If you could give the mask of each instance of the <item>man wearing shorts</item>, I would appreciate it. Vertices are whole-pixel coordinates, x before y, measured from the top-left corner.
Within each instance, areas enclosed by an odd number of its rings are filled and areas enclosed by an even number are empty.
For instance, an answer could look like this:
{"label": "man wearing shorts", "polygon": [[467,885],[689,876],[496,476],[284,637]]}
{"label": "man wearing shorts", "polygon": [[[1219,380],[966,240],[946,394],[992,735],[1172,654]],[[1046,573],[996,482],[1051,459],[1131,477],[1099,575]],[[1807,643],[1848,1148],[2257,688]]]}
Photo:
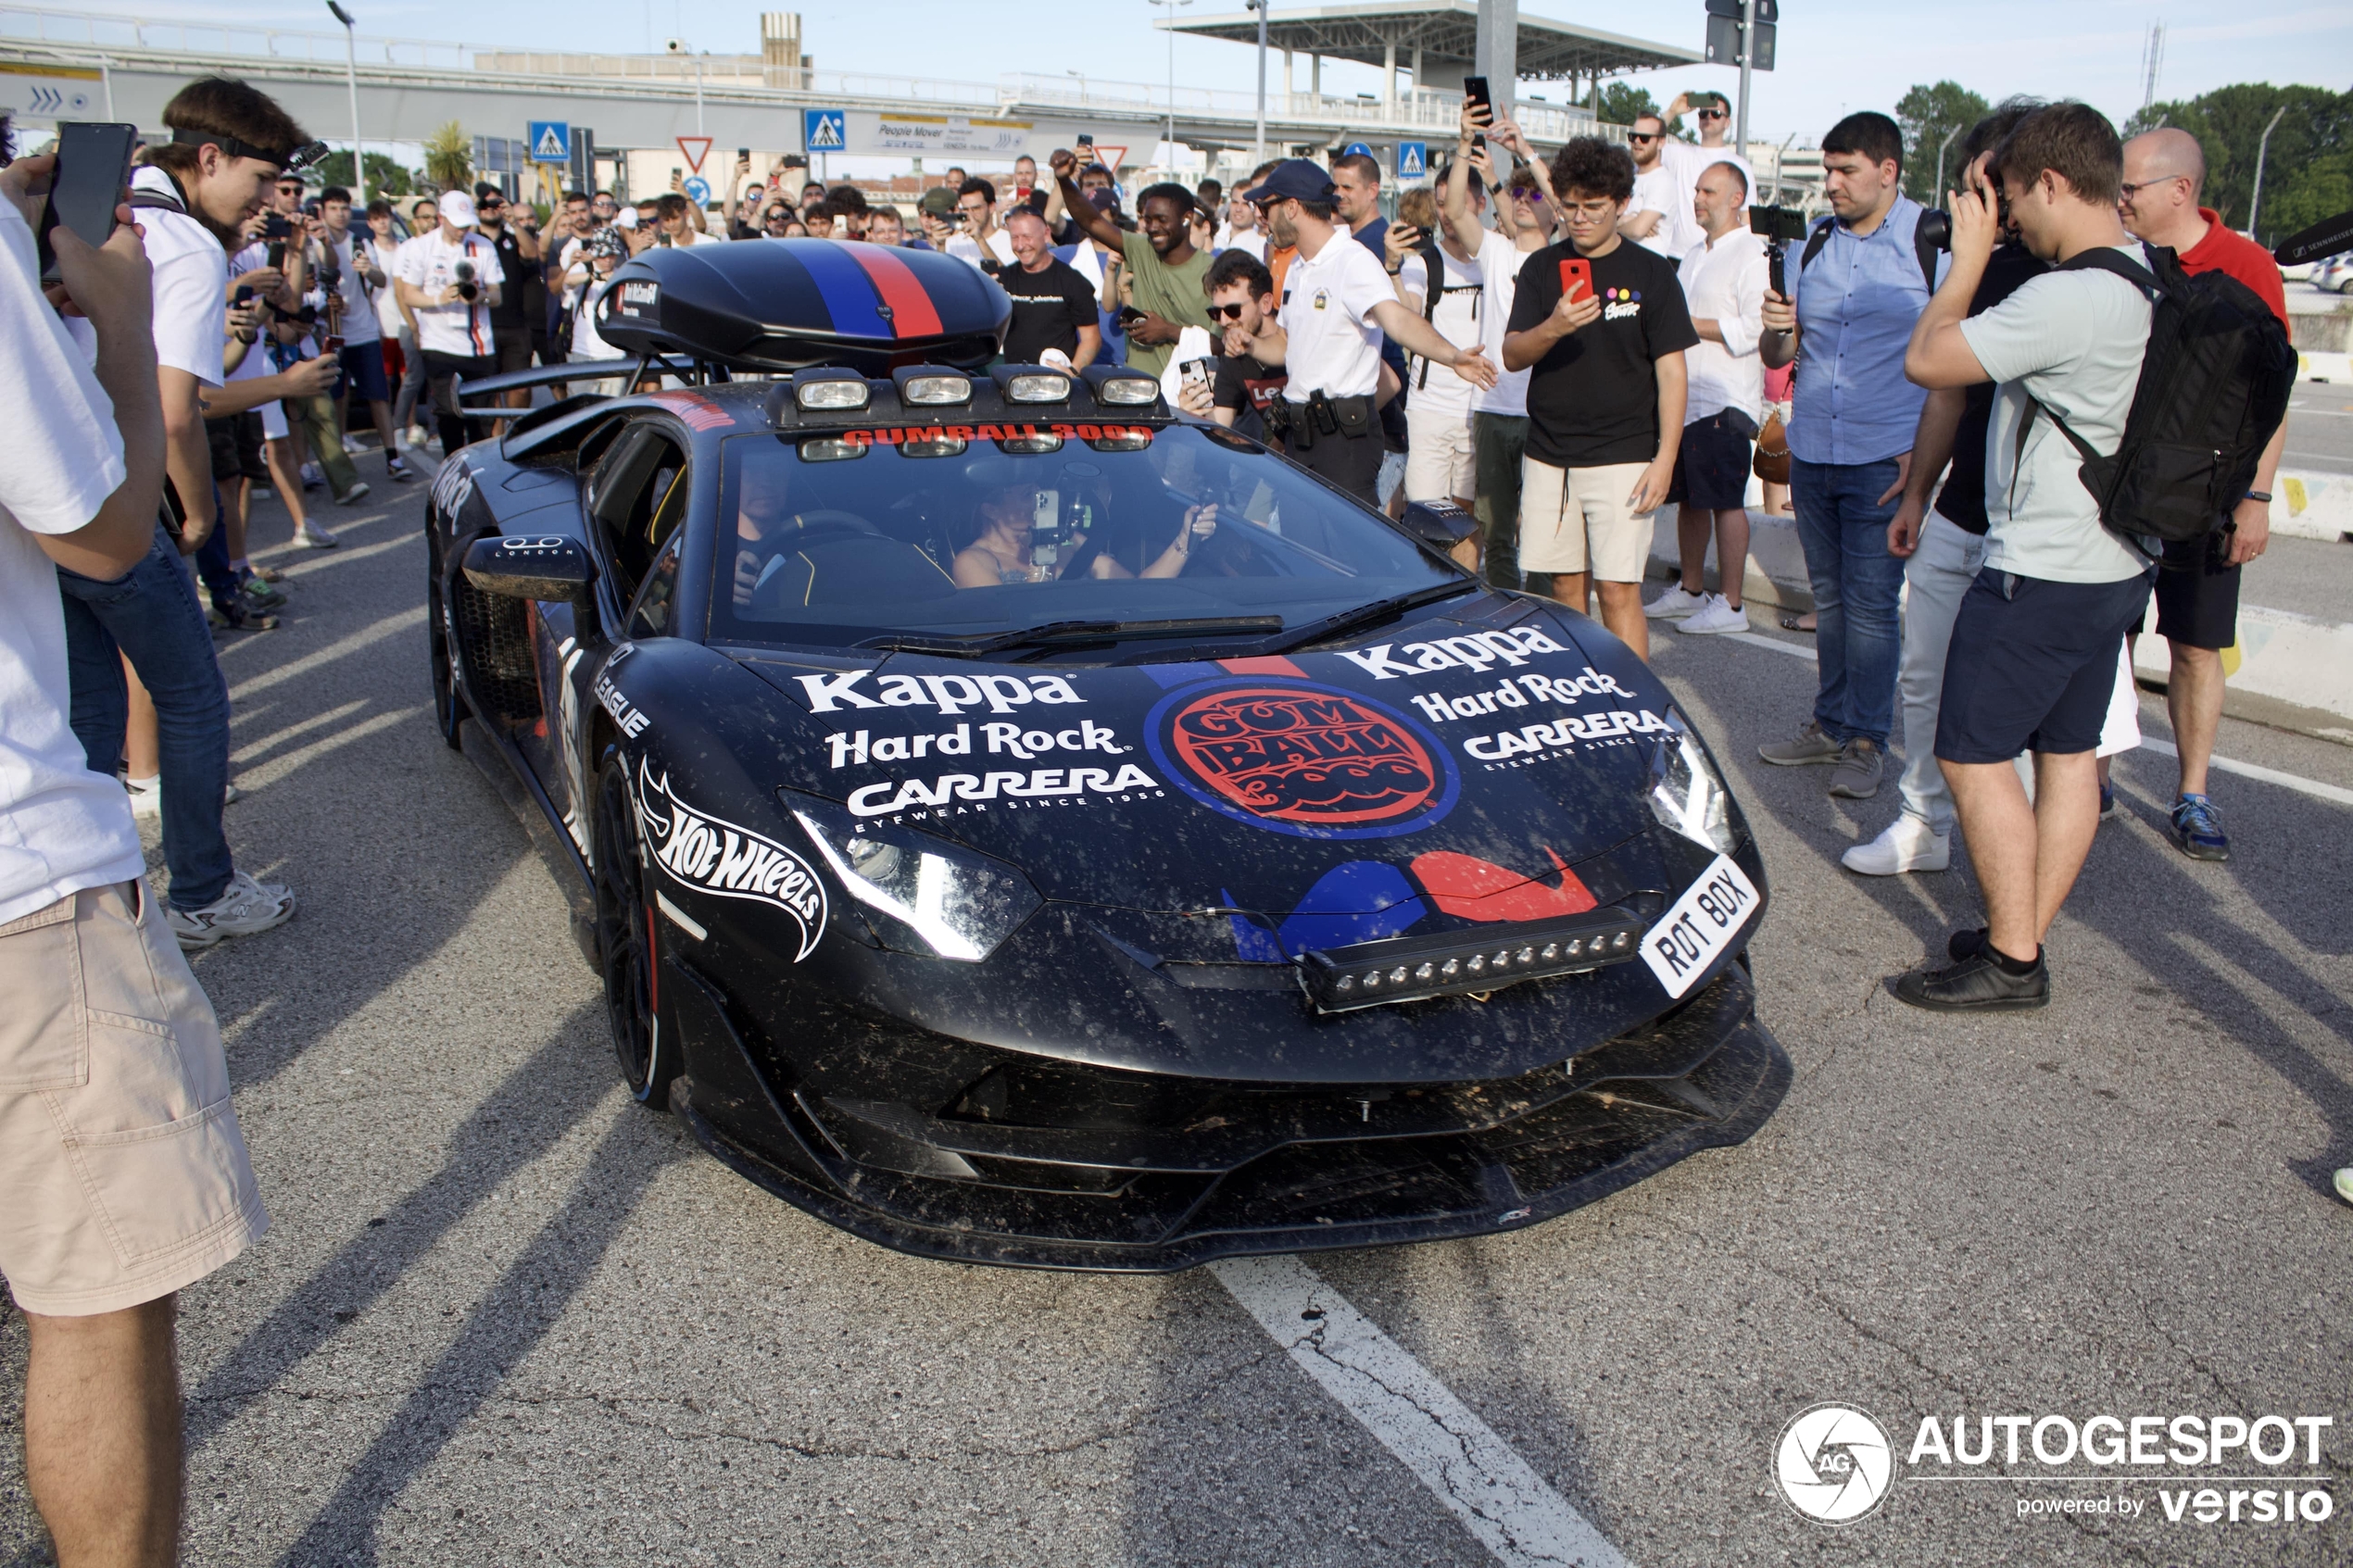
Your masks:
{"label": "man wearing shorts", "polygon": [[[2142,255],[2118,220],[2122,147],[2109,121],[2086,106],[2063,102],[2030,113],[1987,158],[1969,166],[1953,208],[1952,260],[1945,280],[1917,322],[1904,359],[1906,376],[1930,390],[1997,383],[1987,449],[1985,565],[1960,604],[1945,664],[1935,745],[1985,900],[1988,926],[1951,937],[1951,966],[1906,973],[1894,985],[1900,1000],[1932,1010],[2011,1010],[2046,1006],[2052,986],[2042,942],[2082,864],[2099,822],[2095,752],[2116,685],[2122,640],[2148,596],[2143,555],[2104,526],[2059,419],[2096,451],[2116,451],[2134,396],[2151,320],[2150,301],[2136,283],[2102,265],[2138,266]],[[2026,248],[2055,266],[1978,316],[1968,315],[2000,233],[2000,198]],[[2023,749],[2033,752],[2035,793],[2031,803],[2012,759]]]}
{"label": "man wearing shorts", "polygon": [[[1571,139],[1553,161],[1551,182],[1569,238],[1532,254],[1522,268],[1503,353],[1505,370],[1532,369],[1526,399],[1530,421],[1523,471],[1519,564],[1527,573],[1552,573],[1554,596],[1583,614],[1590,583],[1598,582],[1603,622],[1642,658],[1649,653],[1641,587],[1650,550],[1655,512],[1671,485],[1687,407],[1684,351],[1697,344],[1674,264],[1617,234],[1617,220],[1634,186],[1634,165],[1624,148],[1596,136]],[[1571,271],[1580,274],[1573,290],[1564,284]]]}
{"label": "man wearing shorts", "polygon": [[[2193,859],[2221,861],[2229,858],[2229,840],[2207,791],[2208,768],[2222,709],[2225,682],[2221,654],[2236,643],[2235,621],[2243,563],[2262,554],[2268,546],[2270,494],[2284,446],[2284,420],[2262,454],[2253,489],[2217,531],[2194,545],[2167,545],[2156,588],[2156,632],[2169,642],[2168,707],[2179,750],[2180,778],[2169,824],[2175,843]],[[2185,274],[2221,270],[2248,286],[2286,323],[2286,304],[2280,270],[2263,247],[2226,228],[2216,212],[2199,205],[2206,163],[2197,138],[2180,129],[2163,129],[2135,137],[2125,144],[2122,216],[2126,230],[2148,245],[2175,249]]]}
{"label": "man wearing shorts", "polygon": [[58,571],[111,583],[148,559],[164,485],[168,435],[151,324],[150,270],[136,232],[121,226],[100,250],[60,224],[52,234],[63,287],[95,338],[94,359],[69,332],[41,290],[33,235],[56,159],[20,158],[0,176],[0,410],[12,437],[10,462],[0,466],[0,1269],[27,1326],[24,1433],[26,1483],[63,1563],[165,1563],[176,1555],[182,1481],[174,1294],[234,1258],[266,1223],[233,1110],[218,1024],[146,886],[141,845],[121,787],[94,770],[68,719],[73,697]]}
{"label": "man wearing shorts", "polygon": [[414,477],[397,451],[392,420],[391,393],[383,353],[378,297],[391,287],[391,278],[375,254],[370,236],[353,232],[350,192],[330,185],[321,194],[321,241],[334,257],[340,305],[336,321],[345,343],[340,352],[344,383],[338,401],[346,395],[354,405],[346,415],[346,428],[363,407],[377,433],[391,479],[406,482]]}

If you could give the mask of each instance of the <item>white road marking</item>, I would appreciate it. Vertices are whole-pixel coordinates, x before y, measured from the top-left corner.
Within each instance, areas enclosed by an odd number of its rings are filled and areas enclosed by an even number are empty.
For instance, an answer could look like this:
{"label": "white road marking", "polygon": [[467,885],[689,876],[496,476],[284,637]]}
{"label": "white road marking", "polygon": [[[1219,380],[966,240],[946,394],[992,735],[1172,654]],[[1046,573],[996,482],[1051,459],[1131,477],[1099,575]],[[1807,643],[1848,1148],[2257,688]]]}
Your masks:
{"label": "white road marking", "polygon": [[418,605],[388,616],[315,652],[287,663],[261,671],[232,687],[229,695],[233,702],[245,700],[260,692],[299,677],[370,646],[426,622],[425,606]]}
{"label": "white road marking", "polygon": [[1753,633],[1726,633],[1715,634],[1724,639],[1760,647],[1804,659],[1808,662],[1817,662],[1817,656],[1810,645],[1794,643]]}
{"label": "white road marking", "polygon": [[[2353,806],[2353,790],[2220,756],[2211,756],[2208,766],[2212,769],[2275,784],[2323,800],[2341,805]],[[2160,739],[2145,736],[2142,743],[2144,748],[2170,757],[2179,757],[2176,746]]]}
{"label": "white road marking", "polygon": [[1502,1562],[1513,1568],[1576,1564],[1585,1568],[1632,1568],[1628,1560],[1452,1392],[1303,1262],[1290,1256],[1221,1261],[1209,1269],[1302,1368],[1379,1440]]}

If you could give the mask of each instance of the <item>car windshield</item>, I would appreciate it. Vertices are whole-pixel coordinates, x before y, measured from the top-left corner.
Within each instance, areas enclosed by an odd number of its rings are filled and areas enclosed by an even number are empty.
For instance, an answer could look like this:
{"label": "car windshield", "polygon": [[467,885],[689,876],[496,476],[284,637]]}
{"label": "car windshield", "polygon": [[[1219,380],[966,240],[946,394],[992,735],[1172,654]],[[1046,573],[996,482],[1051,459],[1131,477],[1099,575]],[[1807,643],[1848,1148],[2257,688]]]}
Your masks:
{"label": "car windshield", "polygon": [[1077,426],[1064,435],[1038,425],[908,441],[899,430],[736,437],[725,442],[711,634],[714,640],[845,646],[900,635],[947,646],[1019,638],[1024,633],[1154,623],[1160,632],[1277,633],[1396,596],[1471,583],[1397,531],[1245,439],[1214,426]]}

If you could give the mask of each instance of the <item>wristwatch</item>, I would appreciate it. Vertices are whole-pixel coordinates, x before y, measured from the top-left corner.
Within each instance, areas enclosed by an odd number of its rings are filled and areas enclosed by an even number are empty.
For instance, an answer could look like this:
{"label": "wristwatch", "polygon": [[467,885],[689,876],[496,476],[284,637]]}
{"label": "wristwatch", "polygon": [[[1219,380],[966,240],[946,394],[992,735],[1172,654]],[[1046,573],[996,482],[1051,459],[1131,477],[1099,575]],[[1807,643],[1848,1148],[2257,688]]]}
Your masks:
{"label": "wristwatch", "polygon": [[2271,502],[2273,497],[2270,493],[2249,490],[2245,495],[2244,498],[2257,500],[2268,505]]}

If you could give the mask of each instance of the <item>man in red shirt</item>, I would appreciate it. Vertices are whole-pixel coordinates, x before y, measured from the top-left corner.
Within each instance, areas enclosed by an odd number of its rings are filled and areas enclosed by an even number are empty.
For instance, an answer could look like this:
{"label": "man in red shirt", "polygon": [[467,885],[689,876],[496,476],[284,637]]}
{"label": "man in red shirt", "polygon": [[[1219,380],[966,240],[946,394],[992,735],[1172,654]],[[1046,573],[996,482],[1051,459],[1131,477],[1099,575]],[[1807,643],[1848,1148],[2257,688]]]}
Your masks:
{"label": "man in red shirt", "polygon": [[[2238,503],[2229,520],[2203,543],[2178,550],[2171,545],[2156,587],[2157,633],[2168,639],[2171,657],[2167,703],[2180,757],[2179,788],[2171,813],[2171,835],[2187,855],[2199,859],[2227,860],[2230,844],[2207,793],[2208,765],[2222,712],[2225,682],[2221,652],[2233,645],[2242,565],[2268,547],[2270,495],[2286,437],[2284,420],[2262,455],[2253,490]],[[2198,205],[2206,166],[2200,144],[2190,132],[2171,128],[2146,132],[2125,143],[2121,216],[2125,228],[2146,245],[2173,248],[2187,274],[2221,270],[2248,286],[2286,323],[2287,316],[2282,275],[2271,256],[2259,245],[2226,228],[2216,212]]]}

